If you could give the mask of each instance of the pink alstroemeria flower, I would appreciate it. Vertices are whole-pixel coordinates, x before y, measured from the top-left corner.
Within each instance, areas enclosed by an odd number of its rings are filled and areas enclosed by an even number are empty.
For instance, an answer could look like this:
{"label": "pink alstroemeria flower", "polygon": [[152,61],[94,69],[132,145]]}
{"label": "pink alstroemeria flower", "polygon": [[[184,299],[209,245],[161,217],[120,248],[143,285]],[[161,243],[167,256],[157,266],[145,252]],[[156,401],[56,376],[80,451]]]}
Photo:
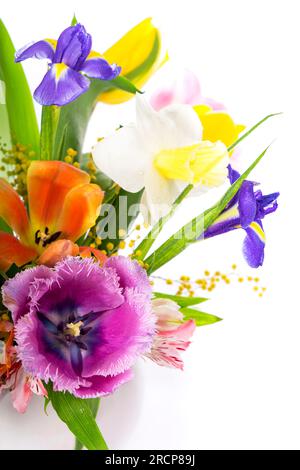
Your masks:
{"label": "pink alstroemeria flower", "polygon": [[20,413],[24,413],[27,409],[28,405],[33,394],[47,396],[47,393],[41,381],[25,373],[21,363],[18,359],[16,347],[14,345],[14,329],[13,324],[9,321],[0,321],[0,393],[5,390],[9,390],[11,392],[11,396],[13,407]]}
{"label": "pink alstroemeria flower", "polygon": [[150,100],[150,102],[153,108],[158,111],[163,108],[172,104],[185,104],[193,106],[202,104],[207,105],[213,109],[211,110],[223,110],[225,109],[224,105],[210,98],[207,98],[202,95],[200,83],[196,75],[192,72],[188,70],[185,70],[182,75],[177,78],[171,85],[160,88],[154,92]]}
{"label": "pink alstroemeria flower", "polygon": [[157,319],[156,325],[157,329],[157,333],[154,339],[151,351],[146,356],[161,366],[176,368],[183,370],[184,364],[181,357],[181,353],[187,349],[190,344],[190,340],[196,328],[195,320],[189,320],[183,323],[183,316],[179,309],[179,306],[174,302],[168,299],[154,299],[152,302],[153,311]]}

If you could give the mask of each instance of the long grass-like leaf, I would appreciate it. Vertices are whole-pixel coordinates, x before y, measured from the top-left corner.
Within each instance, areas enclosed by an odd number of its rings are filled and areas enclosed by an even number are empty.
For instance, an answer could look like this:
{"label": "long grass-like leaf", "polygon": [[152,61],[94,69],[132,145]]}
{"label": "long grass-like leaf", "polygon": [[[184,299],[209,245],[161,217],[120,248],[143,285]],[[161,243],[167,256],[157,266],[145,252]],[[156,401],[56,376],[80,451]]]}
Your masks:
{"label": "long grass-like leaf", "polygon": [[204,232],[216,219],[235,195],[240,188],[243,182],[264,156],[268,148],[266,148],[250,166],[226,192],[219,202],[212,207],[190,221],[174,234],[145,260],[145,263],[149,265],[148,274],[150,274],[154,272],[183,251],[191,244],[199,239]]}
{"label": "long grass-like leaf", "polygon": [[21,64],[17,64],[14,60],[15,50],[10,37],[2,21],[0,19],[0,68],[2,79],[5,84],[5,97],[10,129],[12,143],[17,143],[30,147],[35,153],[35,158],[37,158],[39,150],[39,131],[31,93]]}

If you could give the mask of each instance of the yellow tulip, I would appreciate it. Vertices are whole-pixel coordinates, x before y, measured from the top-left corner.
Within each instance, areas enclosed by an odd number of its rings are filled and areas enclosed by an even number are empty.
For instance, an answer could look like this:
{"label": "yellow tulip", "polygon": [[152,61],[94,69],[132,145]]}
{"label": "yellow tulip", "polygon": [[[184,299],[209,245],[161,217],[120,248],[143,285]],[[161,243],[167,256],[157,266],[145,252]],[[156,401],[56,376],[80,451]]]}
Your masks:
{"label": "yellow tulip", "polygon": [[203,140],[207,140],[213,142],[221,141],[228,147],[232,144],[238,139],[239,135],[245,128],[245,126],[235,123],[231,116],[224,110],[212,110],[211,106],[203,105],[194,106],[194,111],[196,111],[201,122],[203,126]]}
{"label": "yellow tulip", "polygon": [[[116,63],[122,67],[121,75],[132,81],[137,88],[141,88],[147,81],[160,67],[167,59],[161,59],[161,39],[159,30],[153,26],[151,18],[147,18],[137,25],[126,34],[122,38],[102,55],[110,63]],[[113,89],[102,94],[99,98],[99,100],[108,104],[118,104],[126,101],[135,96],[130,93],[117,89]]]}

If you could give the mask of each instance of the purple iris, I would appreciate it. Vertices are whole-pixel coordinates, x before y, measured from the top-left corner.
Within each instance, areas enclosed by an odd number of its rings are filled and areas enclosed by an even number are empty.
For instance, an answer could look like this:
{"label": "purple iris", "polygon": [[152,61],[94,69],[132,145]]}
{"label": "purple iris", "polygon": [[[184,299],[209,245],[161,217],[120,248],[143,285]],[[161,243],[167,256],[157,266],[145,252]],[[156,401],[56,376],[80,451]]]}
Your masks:
{"label": "purple iris", "polygon": [[[204,233],[204,238],[209,238],[239,228],[243,228],[246,232],[246,236],[243,246],[243,253],[247,262],[251,267],[256,268],[262,265],[264,258],[265,236],[262,223],[262,219],[267,215],[275,211],[278,207],[277,200],[279,194],[278,192],[267,195],[263,195],[260,190],[254,191],[256,183],[246,180],[242,184],[240,189],[235,196],[216,220]],[[229,165],[228,168],[228,177],[232,185],[241,175]]]}
{"label": "purple iris", "polygon": [[79,397],[85,398],[105,395],[112,392],[120,385],[132,377],[131,368],[139,356],[148,352],[151,348],[155,331],[155,318],[152,312],[151,301],[151,287],[145,271],[137,262],[123,257],[112,257],[102,268],[91,258],[84,259],[69,257],[52,269],[42,266],[24,271],[5,283],[2,290],[3,302],[11,312],[14,320],[18,355],[26,372],[35,377],[47,381],[51,380],[56,391],[68,391]]}
{"label": "purple iris", "polygon": [[91,35],[87,33],[83,25],[79,24],[69,27],[63,31],[57,41],[46,39],[26,46],[17,52],[15,58],[16,63],[31,58],[48,59],[49,63],[49,69],[41,83],[34,93],[35,100],[42,105],[53,105],[62,106],[67,104],[74,100],[82,94],[87,91],[90,85],[90,81],[85,75],[91,78],[103,80],[111,80],[115,78],[120,74],[121,68],[114,64],[112,66],[97,53],[91,51],[92,43]]}

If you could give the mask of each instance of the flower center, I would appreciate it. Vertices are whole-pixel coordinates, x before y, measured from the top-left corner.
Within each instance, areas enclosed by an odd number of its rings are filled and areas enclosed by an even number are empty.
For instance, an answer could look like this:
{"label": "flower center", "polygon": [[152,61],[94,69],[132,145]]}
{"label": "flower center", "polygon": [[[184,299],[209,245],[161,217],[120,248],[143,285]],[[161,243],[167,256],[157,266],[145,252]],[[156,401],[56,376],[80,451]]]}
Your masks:
{"label": "flower center", "polygon": [[57,240],[61,234],[63,232],[59,231],[55,232],[56,233],[51,234],[49,228],[47,227],[46,226],[44,231],[38,230],[36,231],[35,236],[35,243],[39,246],[41,242],[42,247],[46,247],[49,244]]}
{"label": "flower center", "polygon": [[81,321],[79,321],[75,323],[69,323],[66,325],[66,329],[64,331],[65,334],[70,335],[74,337],[76,337],[80,336],[81,332],[81,327],[82,327],[84,323]]}

